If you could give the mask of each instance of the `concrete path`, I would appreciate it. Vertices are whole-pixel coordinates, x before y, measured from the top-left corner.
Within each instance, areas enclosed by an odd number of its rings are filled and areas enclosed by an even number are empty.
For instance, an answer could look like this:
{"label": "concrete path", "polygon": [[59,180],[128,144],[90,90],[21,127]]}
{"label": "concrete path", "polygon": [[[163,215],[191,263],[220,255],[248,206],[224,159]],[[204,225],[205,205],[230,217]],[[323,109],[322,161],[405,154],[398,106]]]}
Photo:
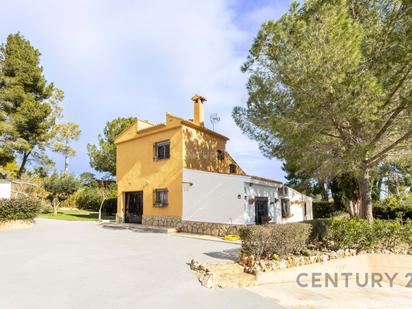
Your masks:
{"label": "concrete path", "polygon": [[376,287],[366,286],[361,288],[356,286],[354,282],[349,281],[348,287],[345,286],[344,282],[341,282],[338,287],[324,287],[320,288],[310,287],[300,287],[295,283],[273,284],[269,284],[247,288],[247,289],[265,297],[269,297],[275,302],[286,308],[297,309],[328,309],[332,308],[337,309],[359,309],[372,308],[377,309],[402,308],[407,309],[412,308],[412,292],[410,288],[395,285],[391,288],[386,284],[382,284],[382,287]]}
{"label": "concrete path", "polygon": [[74,222],[40,219],[32,229],[0,232],[0,308],[140,308],[226,308],[279,308],[273,301],[244,289],[218,289],[210,290],[200,286],[187,264],[193,258],[203,261],[222,261],[230,258],[239,247],[238,245],[183,237],[176,237],[165,234],[151,233],[118,229],[104,228],[93,222]]}

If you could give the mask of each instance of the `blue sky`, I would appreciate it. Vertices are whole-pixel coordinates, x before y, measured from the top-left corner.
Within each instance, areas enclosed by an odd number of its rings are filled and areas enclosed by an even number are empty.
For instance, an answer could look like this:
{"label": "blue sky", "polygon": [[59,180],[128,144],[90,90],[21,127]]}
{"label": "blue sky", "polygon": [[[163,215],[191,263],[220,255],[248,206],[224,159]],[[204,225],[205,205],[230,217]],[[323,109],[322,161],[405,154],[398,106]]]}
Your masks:
{"label": "blue sky", "polygon": [[[234,124],[231,114],[234,105],[244,105],[248,97],[244,87],[248,77],[239,71],[261,23],[269,19],[277,19],[288,10],[290,0],[226,1],[222,0],[194,1],[155,1],[73,0],[69,1],[43,0],[0,0],[2,15],[0,22],[0,41],[4,42],[8,34],[20,31],[42,54],[41,60],[46,77],[65,92],[64,108],[65,120],[76,122],[80,125],[82,132],[80,140],[72,144],[78,155],[70,160],[69,169],[76,174],[90,170],[86,147],[87,143],[95,143],[106,122],[116,117],[131,116],[156,122],[164,122],[166,111],[187,118],[192,118],[193,109],[191,97],[195,92],[206,97],[206,125],[210,127],[209,114],[217,112],[221,119],[215,130],[229,137],[228,150],[247,173],[260,176],[283,180],[284,173],[278,160],[265,158],[259,151],[257,143],[248,139]],[[53,155],[58,170],[64,168],[61,156]]]}

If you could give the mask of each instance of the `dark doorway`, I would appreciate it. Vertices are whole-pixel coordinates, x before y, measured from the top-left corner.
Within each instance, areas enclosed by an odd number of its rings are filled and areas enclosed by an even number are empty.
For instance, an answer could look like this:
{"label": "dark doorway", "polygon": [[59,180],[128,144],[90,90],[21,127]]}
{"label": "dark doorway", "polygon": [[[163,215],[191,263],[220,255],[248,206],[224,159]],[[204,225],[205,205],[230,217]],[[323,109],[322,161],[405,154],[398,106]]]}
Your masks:
{"label": "dark doorway", "polygon": [[137,192],[126,192],[125,195],[125,223],[136,223],[141,224],[142,222],[143,208],[143,191],[139,191]]}
{"label": "dark doorway", "polygon": [[258,224],[265,224],[269,222],[270,221],[268,209],[268,198],[266,197],[256,197],[255,202],[255,223]]}

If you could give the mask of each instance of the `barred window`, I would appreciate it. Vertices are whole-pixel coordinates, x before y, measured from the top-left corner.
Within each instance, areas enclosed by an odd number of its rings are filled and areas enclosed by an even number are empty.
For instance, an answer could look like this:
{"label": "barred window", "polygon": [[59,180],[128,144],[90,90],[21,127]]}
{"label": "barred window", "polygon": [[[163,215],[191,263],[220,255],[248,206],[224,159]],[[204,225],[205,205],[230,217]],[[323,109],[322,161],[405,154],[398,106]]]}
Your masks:
{"label": "barred window", "polygon": [[157,207],[167,207],[168,205],[168,190],[166,189],[158,189],[154,190],[154,206]]}
{"label": "barred window", "polygon": [[281,204],[282,218],[289,218],[291,216],[290,207],[290,203],[289,199],[281,199]]}

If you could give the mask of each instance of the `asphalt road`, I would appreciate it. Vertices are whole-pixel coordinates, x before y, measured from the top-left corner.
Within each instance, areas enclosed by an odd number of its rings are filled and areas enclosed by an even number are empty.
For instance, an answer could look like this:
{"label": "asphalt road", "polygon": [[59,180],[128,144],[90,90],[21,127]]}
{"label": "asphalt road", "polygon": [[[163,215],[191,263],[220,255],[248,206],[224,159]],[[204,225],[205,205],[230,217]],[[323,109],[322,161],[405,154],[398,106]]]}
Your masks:
{"label": "asphalt road", "polygon": [[230,251],[236,249],[237,245],[218,242],[166,235],[104,228],[93,222],[74,222],[40,219],[31,229],[0,232],[0,308],[132,308],[226,308],[280,308],[273,301],[244,289],[207,289],[201,286],[187,264],[193,258],[203,261],[221,260],[226,257],[225,250]]}

